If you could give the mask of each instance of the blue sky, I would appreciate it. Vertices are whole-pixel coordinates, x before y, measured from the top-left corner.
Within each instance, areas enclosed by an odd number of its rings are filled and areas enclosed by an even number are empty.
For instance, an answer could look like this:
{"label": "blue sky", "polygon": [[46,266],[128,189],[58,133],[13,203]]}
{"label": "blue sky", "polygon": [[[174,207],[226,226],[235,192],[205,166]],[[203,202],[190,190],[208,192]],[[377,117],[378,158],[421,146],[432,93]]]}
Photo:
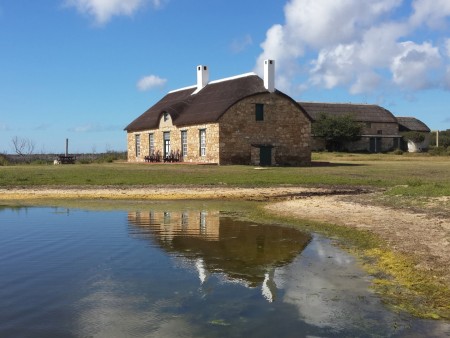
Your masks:
{"label": "blue sky", "polygon": [[0,152],[12,153],[12,137],[28,138],[35,143],[35,152],[65,152],[65,138],[70,139],[69,152],[97,152],[126,149],[126,134],[122,128],[160,99],[167,91],[196,84],[196,65],[209,65],[211,81],[252,71],[262,73],[262,59],[276,59],[276,87],[299,101],[374,103],[385,107],[397,116],[416,116],[433,129],[450,130],[450,1],[446,0],[244,0],[61,0],[0,0]]}

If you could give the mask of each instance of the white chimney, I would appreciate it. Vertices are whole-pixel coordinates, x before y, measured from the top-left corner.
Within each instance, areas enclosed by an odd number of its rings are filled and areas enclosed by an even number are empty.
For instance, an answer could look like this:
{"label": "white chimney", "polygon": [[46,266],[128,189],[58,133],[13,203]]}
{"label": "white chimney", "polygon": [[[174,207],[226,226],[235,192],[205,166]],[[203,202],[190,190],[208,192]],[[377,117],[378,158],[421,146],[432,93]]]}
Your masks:
{"label": "white chimney", "polygon": [[209,78],[209,71],[207,66],[206,66],[201,65],[197,66],[197,88],[196,92],[200,91],[202,89],[208,84]]}
{"label": "white chimney", "polygon": [[275,91],[275,62],[276,61],[268,59],[264,61],[264,85],[267,90],[272,93]]}

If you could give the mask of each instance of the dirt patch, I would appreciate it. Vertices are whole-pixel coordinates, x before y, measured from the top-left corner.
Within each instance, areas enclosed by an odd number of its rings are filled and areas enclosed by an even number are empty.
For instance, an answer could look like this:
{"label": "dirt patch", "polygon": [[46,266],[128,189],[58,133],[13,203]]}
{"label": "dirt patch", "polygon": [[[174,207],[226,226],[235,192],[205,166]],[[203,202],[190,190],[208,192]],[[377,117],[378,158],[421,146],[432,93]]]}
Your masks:
{"label": "dirt patch", "polygon": [[138,187],[134,186],[130,187],[122,186],[124,187],[77,187],[71,186],[69,187],[7,188],[0,188],[0,200],[26,200],[54,198],[63,199],[139,199],[147,200],[184,199],[234,199],[258,201],[266,201],[283,200],[302,197],[313,196],[320,196],[348,194],[358,194],[364,191],[362,188],[310,188],[286,186],[255,188],[250,188],[219,186],[164,186]]}
{"label": "dirt patch", "polygon": [[271,204],[266,207],[271,212],[282,215],[288,214],[300,219],[306,219],[313,220],[367,230],[376,234],[387,242],[391,249],[404,254],[414,256],[418,269],[432,273],[442,278],[450,285],[450,218],[435,217],[428,212],[418,213],[403,209],[396,209],[372,205],[366,201],[370,199],[370,195],[360,196],[343,196],[316,196],[288,201],[284,201]]}

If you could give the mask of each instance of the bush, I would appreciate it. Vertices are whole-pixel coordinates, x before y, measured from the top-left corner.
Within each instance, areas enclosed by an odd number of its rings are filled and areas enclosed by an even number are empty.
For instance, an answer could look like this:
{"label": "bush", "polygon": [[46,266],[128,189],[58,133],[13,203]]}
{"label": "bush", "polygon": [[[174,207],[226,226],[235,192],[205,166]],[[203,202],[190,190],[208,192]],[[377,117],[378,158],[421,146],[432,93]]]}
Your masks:
{"label": "bush", "polygon": [[441,147],[431,147],[428,152],[430,155],[435,156],[450,156],[450,147],[445,147],[439,146]]}
{"label": "bush", "polygon": [[7,155],[0,154],[0,166],[6,166],[10,164],[10,162],[6,156]]}
{"label": "bush", "polygon": [[401,149],[397,149],[393,151],[392,154],[397,155],[403,155],[404,153]]}
{"label": "bush", "polygon": [[402,135],[405,139],[413,141],[415,143],[420,143],[424,141],[425,139],[425,134],[421,132],[413,131],[409,131],[407,132],[403,132]]}

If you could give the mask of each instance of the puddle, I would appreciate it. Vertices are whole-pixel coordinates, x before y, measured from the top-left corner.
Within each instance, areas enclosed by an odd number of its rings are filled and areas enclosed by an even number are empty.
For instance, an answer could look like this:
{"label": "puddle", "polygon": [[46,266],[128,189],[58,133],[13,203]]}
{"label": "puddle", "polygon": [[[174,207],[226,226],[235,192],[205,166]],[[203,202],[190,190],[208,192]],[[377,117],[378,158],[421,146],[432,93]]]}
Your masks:
{"label": "puddle", "polygon": [[422,320],[410,316],[391,312],[369,288],[371,279],[358,266],[354,258],[335,246],[329,239],[300,232],[293,228],[251,222],[228,210],[223,202],[221,209],[214,204],[155,202],[140,206],[140,211],[92,211],[76,209],[39,207],[33,208],[0,208],[0,336],[29,337],[240,337],[334,337],[344,336],[442,337],[450,335],[450,326],[447,322]]}

